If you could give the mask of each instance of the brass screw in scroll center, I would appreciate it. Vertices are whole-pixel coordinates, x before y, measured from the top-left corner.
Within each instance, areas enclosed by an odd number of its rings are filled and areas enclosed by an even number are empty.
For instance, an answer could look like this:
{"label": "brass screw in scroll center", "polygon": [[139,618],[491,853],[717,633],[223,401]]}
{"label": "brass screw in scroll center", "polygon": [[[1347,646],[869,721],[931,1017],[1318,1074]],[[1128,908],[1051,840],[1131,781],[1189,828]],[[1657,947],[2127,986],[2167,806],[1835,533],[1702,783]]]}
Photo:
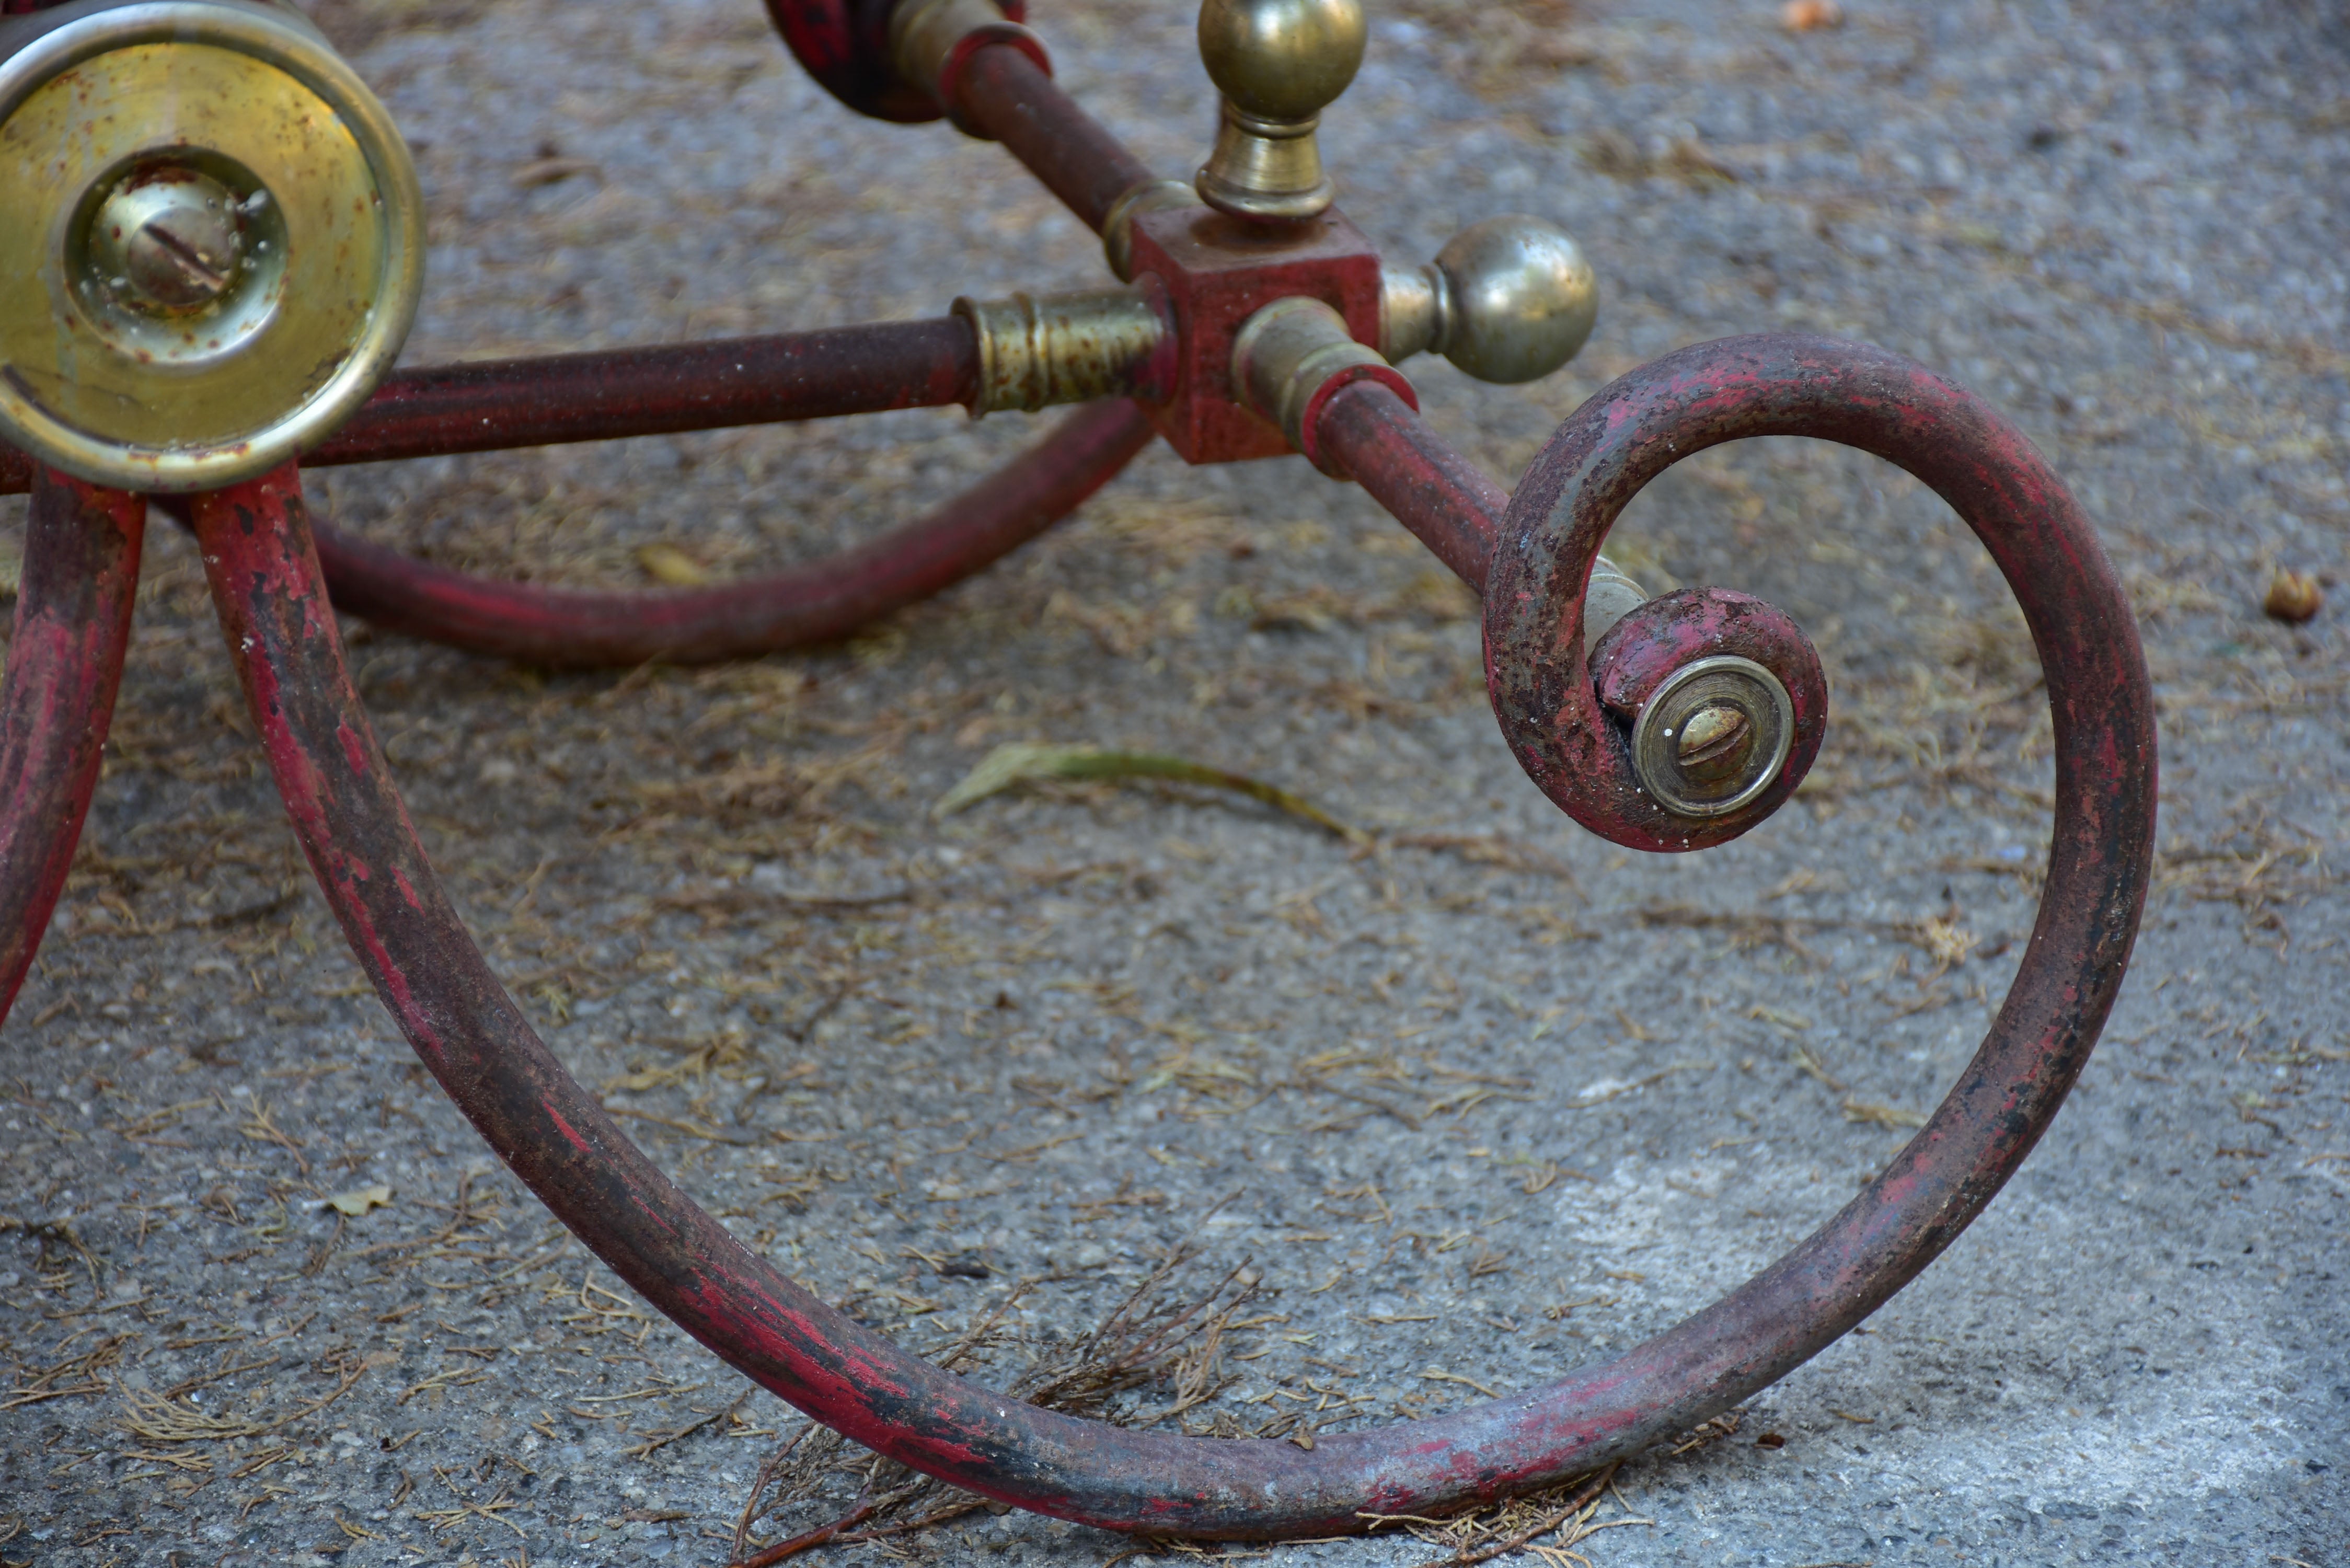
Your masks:
{"label": "brass screw in scroll center", "polygon": [[1739,656],[1711,654],[1675,669],[1643,702],[1629,736],[1632,765],[1643,789],[1669,814],[1695,821],[1735,813],[1765,792],[1783,770],[1794,740],[1794,715],[1792,701],[1781,680],[1760,663]]}
{"label": "brass screw in scroll center", "polygon": [[1736,774],[1742,769],[1753,741],[1756,728],[1745,711],[1734,706],[1718,705],[1706,708],[1685,721],[1677,736],[1678,761],[1684,774],[1695,782],[1715,783]]}
{"label": "brass screw in scroll center", "polygon": [[122,302],[151,312],[175,313],[203,308],[229,291],[240,270],[240,240],[233,209],[237,198],[217,182],[195,171],[173,169],[158,171],[111,192],[93,217],[88,254],[99,279]]}

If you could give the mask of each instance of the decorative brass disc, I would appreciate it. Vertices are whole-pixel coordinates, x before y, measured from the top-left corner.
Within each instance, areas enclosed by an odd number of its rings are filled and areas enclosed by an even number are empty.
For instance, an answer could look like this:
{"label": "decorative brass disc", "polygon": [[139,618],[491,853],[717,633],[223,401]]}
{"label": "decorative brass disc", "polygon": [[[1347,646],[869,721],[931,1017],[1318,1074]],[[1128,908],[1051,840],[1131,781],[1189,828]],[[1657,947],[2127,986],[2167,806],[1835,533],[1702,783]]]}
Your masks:
{"label": "decorative brass disc", "polygon": [[383,107],[298,13],[255,0],[145,0],[127,5],[65,6],[1,26],[0,130],[0,437],[57,467],[94,482],[149,492],[213,489],[264,472],[325,437],[366,399],[393,360],[411,322],[421,281],[423,204],[408,151]]}

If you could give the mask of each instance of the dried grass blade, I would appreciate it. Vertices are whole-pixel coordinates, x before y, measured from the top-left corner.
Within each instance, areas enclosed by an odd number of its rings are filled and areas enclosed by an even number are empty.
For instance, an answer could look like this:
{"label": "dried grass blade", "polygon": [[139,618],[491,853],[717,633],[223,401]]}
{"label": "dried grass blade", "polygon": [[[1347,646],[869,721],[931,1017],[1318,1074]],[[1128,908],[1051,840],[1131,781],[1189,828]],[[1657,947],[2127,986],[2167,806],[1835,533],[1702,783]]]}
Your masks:
{"label": "dried grass blade", "polygon": [[1157,779],[1222,789],[1243,794],[1352,842],[1365,842],[1367,835],[1299,795],[1253,778],[1168,755],[1112,751],[1090,746],[1011,743],[996,747],[933,807],[932,816],[941,818],[992,795],[1029,781]]}

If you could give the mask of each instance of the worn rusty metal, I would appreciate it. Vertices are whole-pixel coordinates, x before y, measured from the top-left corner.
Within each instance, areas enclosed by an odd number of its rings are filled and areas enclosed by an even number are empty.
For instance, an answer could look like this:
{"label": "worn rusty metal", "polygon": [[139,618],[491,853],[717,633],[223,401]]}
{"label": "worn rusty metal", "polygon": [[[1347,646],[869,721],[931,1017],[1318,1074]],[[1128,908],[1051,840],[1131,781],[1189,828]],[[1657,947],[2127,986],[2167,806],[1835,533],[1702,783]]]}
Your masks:
{"label": "worn rusty metal", "polygon": [[1019,293],[1000,300],[955,299],[952,313],[971,325],[980,365],[967,406],[974,416],[1003,410],[1024,411],[1107,398],[1132,398],[1146,403],[1162,402],[1171,392],[1179,362],[1177,328],[1166,291],[1155,277],[1147,277],[1123,287],[1039,296]]}
{"label": "worn rusty metal", "polygon": [[1265,306],[1292,296],[1315,299],[1335,309],[1355,342],[1376,343],[1379,327],[1381,268],[1378,253],[1356,227],[1336,210],[1294,224],[1249,223],[1206,207],[1145,212],[1132,222],[1131,257],[1136,275],[1156,275],[1168,290],[1180,337],[1180,357],[1172,397],[1153,413],[1160,431],[1178,453],[1194,464],[1286,454],[1293,447],[1277,425],[1250,408],[1232,386],[1233,344],[1244,324]]}
{"label": "worn rusty metal", "polygon": [[979,571],[1060,520],[1121,470],[1152,437],[1151,426],[1131,403],[1112,400],[1075,411],[1034,446],[928,516],[805,567],[705,587],[653,591],[574,590],[490,579],[423,561],[317,524],[317,544],[337,607],[387,628],[478,652],[553,666],[635,666],[652,659],[686,662],[751,657],[837,639]]}
{"label": "worn rusty metal", "polygon": [[[906,408],[970,404],[979,381],[979,355],[969,322],[951,316],[927,320],[876,324],[705,342],[480,361],[394,371],[349,421],[300,460],[307,468],[817,419]],[[34,465],[24,454],[0,445],[0,494],[24,493]]]}
{"label": "worn rusty metal", "polygon": [[1028,28],[1009,18],[994,0],[899,0],[889,13],[889,37],[891,58],[900,79],[913,83],[947,109],[949,118],[968,134],[985,139],[987,132],[961,114],[957,105],[961,76],[978,50],[999,45],[1023,55],[1048,78],[1051,74],[1051,62],[1041,39]]}
{"label": "worn rusty metal", "polygon": [[[1482,593],[1493,537],[1509,505],[1509,493],[1430,429],[1412,404],[1384,381],[1365,379],[1344,385],[1319,406],[1314,426],[1323,451],[1336,461],[1343,477],[1354,479],[1472,589]],[[1647,597],[1639,584],[1603,556],[1595,565],[1584,605],[1586,644],[1595,642]]]}
{"label": "worn rusty metal", "polygon": [[[1017,42],[983,39],[943,73],[958,119],[1002,140],[1096,228],[1120,212],[1137,278],[1166,292],[1179,346],[1157,428],[1191,461],[1226,461],[1290,450],[1273,412],[1319,462],[1358,481],[1483,597],[1487,681],[1506,741],[1544,793],[1596,833],[1640,849],[1688,849],[1733,837],[1785,801],[1816,749],[1827,701],[1815,652],[1781,612],[1731,589],[1690,589],[1647,601],[1598,553],[1623,505],[1671,462],[1725,440],[1790,433],[1843,441],[1898,462],[1942,495],[1983,540],[2021,602],[2040,653],[2054,717],[2056,815],[2039,921],[1989,1034],[1945,1102],[1884,1171],[1816,1232],[1732,1293],[1648,1342],[1544,1386],[1435,1418],[1317,1438],[1313,1447],[1134,1431],[1029,1407],[909,1355],[788,1281],[673,1186],[546,1049],[467,934],[419,842],[351,682],[331,602],[424,635],[549,663],[722,657],[837,634],[976,569],[1064,514],[1134,455],[1152,428],[1131,402],[1095,404],[951,509],[809,572],[681,594],[573,594],[483,582],[312,528],[294,465],[184,501],[256,732],[304,852],[376,993],[456,1106],[546,1207],[651,1304],[757,1383],[859,1443],[981,1495],[1080,1522],[1165,1537],[1277,1538],[1352,1532],[1371,1515],[1436,1514],[1555,1483],[1681,1432],[1767,1386],[1859,1323],[1931,1262],[1979,1214],[2042,1136],[2082,1069],[2116,997],[2142,909],[2153,844],[2157,767],[2150,687],[2126,599],[2081,508],[2012,422],[1929,370],[1880,349],[1798,335],[1738,338],[1681,351],[1618,379],[1573,415],[1509,496],[1421,423],[1399,374],[1356,376],[1382,332],[1382,268],[1367,242],[1335,212],[1274,226],[1139,198],[1151,175],[1068,100]],[[908,324],[800,359],[808,339],[767,339],[772,362],[737,344],[416,373],[319,454],[337,462],[974,399],[983,366],[977,337],[961,322]],[[18,982],[68,862],[120,669],[143,510],[135,498],[41,479],[16,635],[0,696],[0,919],[11,919],[0,978]],[[1627,739],[1696,662],[1752,659],[1787,693],[1785,759],[1761,792],[1714,816],[1678,813],[1640,790]],[[890,86],[887,0],[770,1],[780,27],[830,89],[868,112],[921,118]],[[1286,375],[1234,373],[1236,336],[1263,306],[1295,296],[1320,325]],[[1672,753],[1700,783],[1762,730],[1723,691],[1687,713],[1706,722]],[[1339,375],[1305,373],[1322,350]]]}
{"label": "worn rusty metal", "polygon": [[2044,1130],[2085,1061],[2117,991],[2143,903],[2154,834],[2155,757],[2150,690],[2125,597],[2082,513],[2021,432],[1973,398],[1895,355],[1811,337],[1706,345],[1624,379],[1568,421],[1513,501],[1488,573],[1488,644],[1503,721],[1574,713],[1572,702],[1524,706],[1562,669],[1596,711],[1583,663],[1579,598],[1606,525],[1642,483],[1680,455],[1744,433],[1828,433],[1898,461],[1941,492],[1984,539],[2021,599],[2048,672],[2057,767],[2057,815],[2041,918],[1991,1033],[1941,1108],[1877,1179],[1809,1239],[1731,1295],[1644,1345],[1558,1381],[1441,1417],[1320,1438],[1311,1451],[1280,1441],[1193,1438],[1118,1428],[1024,1406],[915,1358],[807,1295],[702,1211],[642,1156],[544,1046],[466,936],[417,842],[351,688],[292,471],[196,502],[193,520],[251,712],[305,850],[379,995],[460,1108],[546,1205],[654,1306],[762,1385],[861,1444],[986,1496],[1081,1522],[1167,1536],[1263,1538],[1352,1532],[1368,1513],[1434,1513],[1545,1485],[1686,1429],[1773,1382],[1849,1330],[1921,1270],[1980,1212]]}
{"label": "worn rusty metal", "polygon": [[[1814,753],[1826,704],[1815,655],[1793,622],[1760,601],[1718,589],[1658,602],[1633,613],[1593,652],[1597,681],[1586,668],[1579,620],[1584,575],[1619,510],[1655,472],[1704,447],[1756,434],[1801,434],[1846,442],[1895,462],[1938,489],[1985,537],[2003,568],[2015,524],[1996,539],[1978,514],[1995,500],[2016,510],[2025,498],[1983,493],[1995,462],[2028,474],[2043,510],[2063,489],[2021,436],[1994,411],[1912,362],[1878,349],[1803,335],[1762,335],[1688,348],[1618,380],[1586,405],[1544,450],[1513,498],[1485,602],[1488,682],[1505,738],[1537,785],[1580,823],[1614,841],[1644,849],[1678,850],[1722,842],[1754,826],[1791,795]],[[1627,750],[1622,720],[1672,668],[1709,653],[1742,654],[1773,670],[1794,701],[1797,735],[1781,778],[1738,811],[1701,820],[1674,814],[1642,789]],[[2065,572],[2008,576],[2028,612],[2062,613],[2064,602],[2043,600],[2050,582],[2088,571],[2087,564],[2065,561]],[[1973,470],[1957,466],[1980,448]]]}
{"label": "worn rusty metal", "polygon": [[1027,53],[1016,47],[990,45],[972,51],[956,78],[954,107],[959,122],[1000,143],[1092,230],[1099,232],[1120,196],[1156,181],[1155,173],[1064,92]]}
{"label": "worn rusty metal", "polygon": [[0,692],[0,1019],[5,1019],[28,971],[62,888],[97,782],[123,665],[148,509],[144,498],[95,485],[45,468],[35,478],[13,628]]}
{"label": "worn rusty metal", "polygon": [[[1678,849],[1716,843],[1755,824],[1792,795],[1814,761],[1825,730],[1829,704],[1825,679],[1814,648],[1791,617],[1760,598],[1730,588],[1700,587],[1675,591],[1635,607],[1596,640],[1586,633],[1591,693],[1612,718],[1607,742],[1635,789],[1641,818],[1654,836],[1641,846]],[[1778,761],[1774,776],[1752,777],[1726,794],[1674,779],[1677,764],[1657,748],[1655,698],[1699,662],[1723,658],[1749,660],[1769,673],[1777,689],[1771,692],[1738,683],[1753,719],[1773,710],[1772,755]],[[1586,779],[1582,788],[1615,787],[1613,775],[1604,784]],[[1784,726],[1778,726],[1777,709],[1784,701]]]}
{"label": "worn rusty metal", "polygon": [[1347,475],[1362,486],[1471,589],[1482,592],[1494,536],[1509,504],[1509,493],[1430,430],[1411,402],[1380,381],[1363,381],[1341,389],[1321,406],[1315,426],[1317,439]]}
{"label": "worn rusty metal", "polygon": [[950,317],[734,339],[451,365],[396,372],[351,421],[302,462],[316,466],[837,417],[847,414],[969,402],[977,380],[978,355],[967,323]]}

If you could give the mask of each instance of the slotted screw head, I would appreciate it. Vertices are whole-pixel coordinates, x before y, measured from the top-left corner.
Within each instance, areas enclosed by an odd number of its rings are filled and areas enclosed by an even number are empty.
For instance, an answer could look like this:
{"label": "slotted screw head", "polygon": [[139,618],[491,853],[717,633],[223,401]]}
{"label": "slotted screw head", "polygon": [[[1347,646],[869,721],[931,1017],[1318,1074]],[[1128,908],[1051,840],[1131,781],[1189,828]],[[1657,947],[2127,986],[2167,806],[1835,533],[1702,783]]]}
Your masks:
{"label": "slotted screw head", "polygon": [[199,309],[223,296],[236,281],[242,252],[234,213],[235,197],[217,182],[196,171],[165,168],[115,190],[94,213],[88,251],[96,271],[122,302],[152,312],[177,313]]}
{"label": "slotted screw head", "polygon": [[1713,783],[1739,773],[1753,742],[1757,730],[1749,716],[1738,707],[1721,705],[1705,708],[1683,722],[1675,739],[1682,774],[1693,780]]}
{"label": "slotted screw head", "polygon": [[1632,727],[1631,761],[1644,789],[1670,813],[1693,819],[1718,817],[1736,811],[1763,793],[1784,766],[1794,741],[1794,716],[1791,699],[1778,677],[1761,664],[1739,656],[1715,655],[1699,658],[1671,673],[1645,701]]}

